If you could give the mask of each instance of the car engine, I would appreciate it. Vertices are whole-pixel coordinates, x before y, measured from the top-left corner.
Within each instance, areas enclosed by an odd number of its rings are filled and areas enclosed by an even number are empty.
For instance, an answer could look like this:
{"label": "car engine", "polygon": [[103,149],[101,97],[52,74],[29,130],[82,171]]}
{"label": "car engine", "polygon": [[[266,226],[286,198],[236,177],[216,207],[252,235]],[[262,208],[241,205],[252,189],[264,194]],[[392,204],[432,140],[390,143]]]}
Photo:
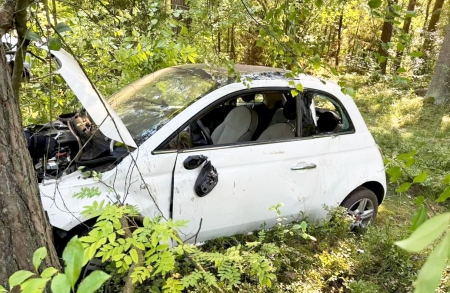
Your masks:
{"label": "car engine", "polygon": [[69,174],[75,171],[80,167],[84,167],[84,170],[94,170],[98,172],[109,170],[115,166],[129,153],[123,144],[113,141],[102,134],[95,124],[91,122],[89,115],[84,110],[80,112],[60,115],[58,120],[42,125],[33,125],[27,126],[24,130],[27,141],[28,148],[37,174],[38,182],[42,182],[45,179],[57,179],[65,174]]}

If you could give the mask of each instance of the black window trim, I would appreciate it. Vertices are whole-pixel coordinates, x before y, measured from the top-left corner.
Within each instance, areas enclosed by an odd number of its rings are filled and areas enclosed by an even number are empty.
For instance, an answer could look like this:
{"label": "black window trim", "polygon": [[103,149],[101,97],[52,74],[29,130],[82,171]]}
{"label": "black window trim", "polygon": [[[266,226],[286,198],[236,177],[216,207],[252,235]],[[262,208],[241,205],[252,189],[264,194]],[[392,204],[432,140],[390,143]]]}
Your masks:
{"label": "black window trim", "polygon": [[[303,97],[306,92],[314,92],[323,94],[330,97],[342,108],[348,119],[352,130],[334,133],[324,133],[305,137],[297,136],[293,138],[261,141],[249,141],[225,144],[217,145],[210,145],[200,146],[188,149],[180,150],[162,150],[161,148],[171,141],[174,137],[179,135],[183,130],[195,120],[203,115],[211,109],[225,101],[234,97],[244,94],[249,94],[262,91],[269,92],[289,92],[293,89],[289,87],[268,87],[266,88],[255,88],[237,91],[226,95],[215,101],[192,117],[169,136],[152,151],[152,155],[166,154],[171,153],[184,153],[202,151],[220,149],[225,149],[233,147],[241,147],[257,145],[262,145],[272,143],[280,143],[290,141],[305,140],[332,136],[332,137],[351,134],[355,133],[355,128],[347,111],[340,101],[333,95],[327,92],[311,88],[304,89],[304,91],[295,97],[297,103],[298,105],[300,101],[299,97]],[[299,122],[301,115],[297,115],[297,121],[296,134],[301,134],[302,126]]]}

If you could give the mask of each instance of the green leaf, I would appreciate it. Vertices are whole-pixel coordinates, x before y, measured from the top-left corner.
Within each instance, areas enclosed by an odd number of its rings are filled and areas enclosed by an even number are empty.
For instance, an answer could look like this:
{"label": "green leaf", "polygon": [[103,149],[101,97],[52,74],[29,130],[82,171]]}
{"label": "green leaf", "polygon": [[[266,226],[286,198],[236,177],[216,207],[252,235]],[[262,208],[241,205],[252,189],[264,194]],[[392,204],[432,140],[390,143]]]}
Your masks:
{"label": "green leaf", "polygon": [[26,39],[34,41],[39,41],[41,40],[39,35],[36,33],[30,30],[27,30],[24,37]]}
{"label": "green leaf", "polygon": [[447,263],[447,258],[450,245],[450,233],[446,233],[446,234],[440,242],[428,257],[425,263],[421,269],[419,273],[417,278],[416,283],[415,293],[423,293],[434,292],[438,286],[441,279],[442,273],[446,267]]}
{"label": "green leaf", "polygon": [[407,18],[411,18],[417,16],[417,12],[415,11],[406,11],[405,13],[405,17]]}
{"label": "green leaf", "polygon": [[48,42],[48,46],[50,50],[59,51],[61,49],[62,45],[62,43],[60,39],[58,38],[50,38]]}
{"label": "green leaf", "polygon": [[110,278],[110,275],[106,274],[105,272],[99,271],[94,271],[85,278],[81,283],[78,288],[77,293],[92,293],[98,290],[103,284],[106,281]]}
{"label": "green leaf", "polygon": [[71,31],[71,29],[67,24],[63,23],[58,23],[55,27],[55,31],[59,33],[62,33],[67,31]]}
{"label": "green leaf", "polygon": [[415,52],[411,52],[409,55],[409,56],[414,57],[419,57],[423,56],[423,52],[417,51],[413,51]]}
{"label": "green leaf", "polygon": [[380,0],[370,0],[368,3],[369,7],[373,9],[375,9],[381,6],[382,5],[382,1]]}
{"label": "green leaf", "polygon": [[51,283],[51,291],[54,293],[70,293],[70,289],[71,287],[68,279],[66,275],[64,274],[58,274],[58,275],[54,277]]}
{"label": "green leaf", "polygon": [[415,198],[415,202],[414,203],[419,206],[420,205],[425,201],[425,197],[423,196],[419,196]]}
{"label": "green leaf", "polygon": [[442,180],[443,184],[450,184],[450,174],[447,174],[443,180],[443,182]]}
{"label": "green leaf", "polygon": [[404,51],[405,47],[405,45],[399,42],[397,44],[397,50],[400,51]]}
{"label": "green leaf", "polygon": [[345,95],[346,94],[350,96],[353,97],[355,96],[355,90],[351,87],[344,87],[343,89],[342,87],[342,91]]}
{"label": "green leaf", "polygon": [[396,245],[410,252],[418,252],[424,249],[439,237],[440,237],[443,232],[448,229],[448,225],[450,221],[450,213],[445,213],[434,217],[428,220],[418,227],[410,236],[410,237],[404,240],[396,242]]}
{"label": "green leaf", "polygon": [[390,178],[390,182],[396,182],[401,175],[401,170],[399,166],[395,166],[386,170],[386,172],[389,176]]}
{"label": "green leaf", "polygon": [[110,243],[115,243],[116,237],[116,233],[112,232],[114,233],[112,233],[108,235],[108,239]]}
{"label": "green leaf", "polygon": [[447,186],[443,192],[438,198],[436,201],[437,202],[443,202],[447,200],[450,196],[450,186]]}
{"label": "green leaf", "polygon": [[137,250],[136,252],[136,248],[135,250],[134,248],[130,250],[130,255],[134,263],[138,263],[139,260]]}
{"label": "green leaf", "polygon": [[38,269],[41,264],[42,260],[47,256],[47,251],[46,247],[41,247],[34,252],[32,260],[35,271],[38,272]]}
{"label": "green leaf", "polygon": [[427,210],[425,206],[422,206],[416,211],[412,219],[411,224],[411,231],[414,231],[422,224],[428,219]]}
{"label": "green leaf", "polygon": [[408,182],[404,182],[406,183],[401,184],[399,188],[396,189],[396,191],[400,193],[405,192],[409,189],[412,184],[413,183]]}
{"label": "green leaf", "polygon": [[413,183],[420,183],[424,182],[427,178],[428,176],[425,170],[424,172],[423,172],[415,177],[413,180]]}
{"label": "green leaf", "polygon": [[383,63],[387,61],[387,57],[380,55],[378,56],[377,57],[377,61],[379,64]]}
{"label": "green leaf", "polygon": [[320,8],[323,4],[323,0],[317,0],[313,3],[315,3],[316,7]]}
{"label": "green leaf", "polygon": [[408,157],[405,161],[405,166],[409,168],[410,167],[415,163],[415,158],[411,157],[409,159]]}
{"label": "green leaf", "polygon": [[152,25],[156,25],[158,21],[158,19],[152,19],[151,22]]}
{"label": "green leaf", "polygon": [[402,73],[406,72],[406,69],[405,69],[401,67],[402,68],[399,68],[395,71],[398,73]]}
{"label": "green leaf", "polygon": [[21,293],[39,293],[43,292],[45,288],[47,283],[50,279],[48,278],[45,279],[41,278],[34,278],[26,281],[20,286],[21,288]]}
{"label": "green leaf", "polygon": [[0,293],[7,293],[8,292],[4,287],[0,285]]}
{"label": "green leaf", "polygon": [[396,158],[403,161],[404,162],[405,162],[409,159],[413,157],[418,153],[416,152],[418,151],[414,150],[408,153],[404,153],[397,156]]}
{"label": "green leaf", "polygon": [[12,289],[16,286],[21,284],[26,280],[35,274],[31,272],[23,270],[19,270],[11,275],[8,280],[10,289]]}
{"label": "green leaf", "polygon": [[295,97],[300,93],[296,90],[292,89],[291,91],[291,95],[294,97]]}
{"label": "green leaf", "polygon": [[55,268],[53,267],[49,267],[47,268],[41,273],[41,277],[44,278],[50,278],[59,271]]}
{"label": "green leaf", "polygon": [[63,259],[65,263],[65,267],[64,272],[68,279],[72,289],[74,289],[74,286],[78,279],[80,275],[82,267],[84,253],[82,244],[79,240],[77,236],[74,236],[68,243],[66,247],[63,252]]}
{"label": "green leaf", "polygon": [[300,92],[303,92],[304,90],[304,88],[302,84],[300,83],[299,82],[296,86],[296,90]]}

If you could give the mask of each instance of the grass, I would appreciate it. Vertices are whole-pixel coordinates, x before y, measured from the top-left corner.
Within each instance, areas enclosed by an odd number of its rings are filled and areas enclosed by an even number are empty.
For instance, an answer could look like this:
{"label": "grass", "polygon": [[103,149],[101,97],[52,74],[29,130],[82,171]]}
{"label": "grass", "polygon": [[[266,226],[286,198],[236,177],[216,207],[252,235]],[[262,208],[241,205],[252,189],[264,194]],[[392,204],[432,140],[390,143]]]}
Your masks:
{"label": "grass", "polygon": [[[280,237],[278,230],[270,231],[265,241],[273,242],[280,247],[280,251],[273,260],[277,273],[277,280],[272,288],[261,288],[251,281],[246,279],[233,291],[246,292],[399,292],[413,292],[413,282],[428,253],[411,255],[395,246],[394,242],[409,236],[411,219],[416,209],[414,198],[422,194],[426,197],[430,216],[448,209],[448,204],[437,205],[434,200],[443,190],[442,179],[450,169],[450,106],[439,107],[416,95],[413,89],[382,82],[376,83],[357,76],[353,81],[357,88],[356,102],[373,136],[382,149],[386,158],[393,158],[399,154],[417,150],[416,163],[406,171],[400,181],[409,179],[426,169],[429,176],[427,180],[402,194],[395,193],[398,183],[390,183],[386,199],[380,207],[377,222],[363,235],[355,235],[348,232],[347,225],[342,217],[333,224],[327,221],[322,226],[310,225],[307,232],[318,239],[314,242],[295,236]],[[253,235],[219,239],[209,242],[203,249],[210,251],[222,251],[228,246],[255,240]],[[450,267],[444,274],[438,292],[450,292]]]}

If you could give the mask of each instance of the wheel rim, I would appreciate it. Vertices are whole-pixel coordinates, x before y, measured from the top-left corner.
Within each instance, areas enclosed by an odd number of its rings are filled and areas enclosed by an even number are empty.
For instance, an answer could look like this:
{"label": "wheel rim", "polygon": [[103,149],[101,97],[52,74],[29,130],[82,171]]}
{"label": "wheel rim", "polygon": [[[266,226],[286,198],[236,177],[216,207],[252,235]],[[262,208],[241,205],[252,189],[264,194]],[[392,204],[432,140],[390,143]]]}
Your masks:
{"label": "wheel rim", "polygon": [[364,198],[354,203],[352,206],[348,208],[347,212],[351,216],[353,221],[352,226],[352,230],[358,227],[366,229],[368,225],[372,222],[375,210],[374,203],[370,199]]}

